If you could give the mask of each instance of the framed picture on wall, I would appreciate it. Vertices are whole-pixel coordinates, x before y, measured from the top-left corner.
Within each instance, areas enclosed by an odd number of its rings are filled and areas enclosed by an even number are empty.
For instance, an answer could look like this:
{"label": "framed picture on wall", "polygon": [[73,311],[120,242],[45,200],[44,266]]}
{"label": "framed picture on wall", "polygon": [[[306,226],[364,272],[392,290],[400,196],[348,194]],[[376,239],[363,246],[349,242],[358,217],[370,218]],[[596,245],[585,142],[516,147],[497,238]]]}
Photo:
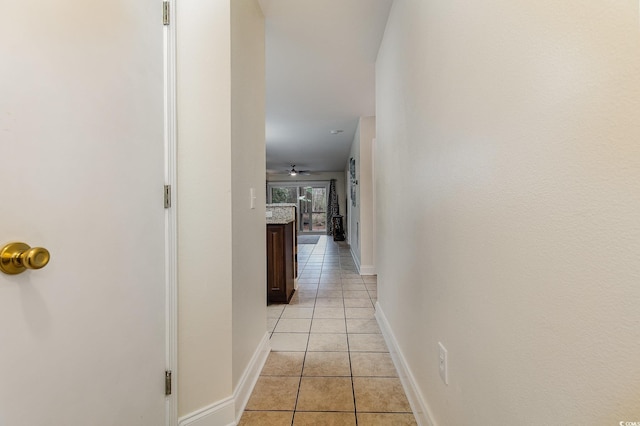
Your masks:
{"label": "framed picture on wall", "polygon": [[356,205],[356,187],[357,183],[356,176],[356,163],[355,158],[350,158],[349,164],[350,180],[350,189],[352,205],[354,208]]}

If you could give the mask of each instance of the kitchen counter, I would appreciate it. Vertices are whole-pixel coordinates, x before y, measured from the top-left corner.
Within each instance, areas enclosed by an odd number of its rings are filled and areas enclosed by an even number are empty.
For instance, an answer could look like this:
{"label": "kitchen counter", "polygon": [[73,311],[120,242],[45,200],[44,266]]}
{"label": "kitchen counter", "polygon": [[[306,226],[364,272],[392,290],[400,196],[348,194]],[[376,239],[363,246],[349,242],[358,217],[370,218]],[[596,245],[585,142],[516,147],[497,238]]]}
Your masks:
{"label": "kitchen counter", "polygon": [[295,220],[296,216],[296,204],[266,204],[266,224],[287,224]]}
{"label": "kitchen counter", "polygon": [[267,225],[272,224],[279,224],[284,225],[282,224],[287,224],[294,221],[294,219],[289,218],[269,217],[271,218],[266,218],[266,223]]}

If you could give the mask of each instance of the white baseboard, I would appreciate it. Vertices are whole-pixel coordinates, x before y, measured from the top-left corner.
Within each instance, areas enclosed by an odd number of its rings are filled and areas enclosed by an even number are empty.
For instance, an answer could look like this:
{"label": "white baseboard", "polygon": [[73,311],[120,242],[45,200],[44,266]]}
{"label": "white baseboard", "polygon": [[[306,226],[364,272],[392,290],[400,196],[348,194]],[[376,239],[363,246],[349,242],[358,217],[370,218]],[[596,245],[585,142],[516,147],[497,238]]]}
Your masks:
{"label": "white baseboard", "polygon": [[235,418],[238,423],[263,368],[271,349],[269,339],[270,333],[266,332],[258,347],[254,353],[235,390],[233,396],[235,403]]}
{"label": "white baseboard", "polygon": [[361,275],[368,275],[366,276],[372,275],[376,275],[376,269],[374,265],[361,265],[359,269],[360,276]]}
{"label": "white baseboard", "polygon": [[397,370],[414,415],[419,426],[436,426],[433,416],[424,397],[420,391],[414,376],[411,371],[400,349],[390,326],[378,301],[375,306],[376,310],[375,315],[390,352],[392,359]]}
{"label": "white baseboard", "polygon": [[234,426],[236,423],[235,419],[234,402],[233,396],[225,399],[205,407],[180,418],[178,424],[180,426]]}
{"label": "white baseboard", "polygon": [[269,338],[269,333],[265,333],[263,338],[253,355],[238,384],[232,396],[229,397],[182,417],[179,419],[178,426],[234,426],[238,423],[270,351]]}
{"label": "white baseboard", "polygon": [[362,275],[376,275],[376,269],[374,265],[361,265],[360,261],[355,254],[351,248],[350,252],[355,264],[359,274]]}
{"label": "white baseboard", "polygon": [[360,271],[360,261],[358,257],[354,253],[352,248],[350,248],[350,252],[355,264],[358,271],[359,273]]}

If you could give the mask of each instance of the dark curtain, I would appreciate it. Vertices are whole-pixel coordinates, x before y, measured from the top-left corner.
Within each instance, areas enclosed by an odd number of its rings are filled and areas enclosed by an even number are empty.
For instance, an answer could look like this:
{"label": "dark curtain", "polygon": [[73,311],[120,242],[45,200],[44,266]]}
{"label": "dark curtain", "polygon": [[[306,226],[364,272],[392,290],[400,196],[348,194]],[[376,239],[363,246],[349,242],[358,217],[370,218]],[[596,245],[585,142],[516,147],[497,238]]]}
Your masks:
{"label": "dark curtain", "polygon": [[329,187],[327,213],[327,235],[333,235],[333,217],[339,215],[339,206],[337,194],[335,184],[336,180],[331,178]]}

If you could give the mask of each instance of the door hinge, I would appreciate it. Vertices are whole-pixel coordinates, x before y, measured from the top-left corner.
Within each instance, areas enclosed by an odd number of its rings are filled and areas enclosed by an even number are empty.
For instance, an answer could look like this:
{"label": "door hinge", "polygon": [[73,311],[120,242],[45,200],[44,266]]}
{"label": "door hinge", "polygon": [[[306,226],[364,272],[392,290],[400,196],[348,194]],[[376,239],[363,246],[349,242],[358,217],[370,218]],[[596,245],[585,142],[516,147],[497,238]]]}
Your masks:
{"label": "door hinge", "polygon": [[170,5],[169,1],[163,1],[163,25],[169,25],[170,23]]}
{"label": "door hinge", "polygon": [[172,374],[171,370],[166,370],[165,373],[165,395],[171,395],[172,393]]}
{"label": "door hinge", "polygon": [[170,208],[171,206],[171,185],[165,185],[164,188],[164,208]]}

